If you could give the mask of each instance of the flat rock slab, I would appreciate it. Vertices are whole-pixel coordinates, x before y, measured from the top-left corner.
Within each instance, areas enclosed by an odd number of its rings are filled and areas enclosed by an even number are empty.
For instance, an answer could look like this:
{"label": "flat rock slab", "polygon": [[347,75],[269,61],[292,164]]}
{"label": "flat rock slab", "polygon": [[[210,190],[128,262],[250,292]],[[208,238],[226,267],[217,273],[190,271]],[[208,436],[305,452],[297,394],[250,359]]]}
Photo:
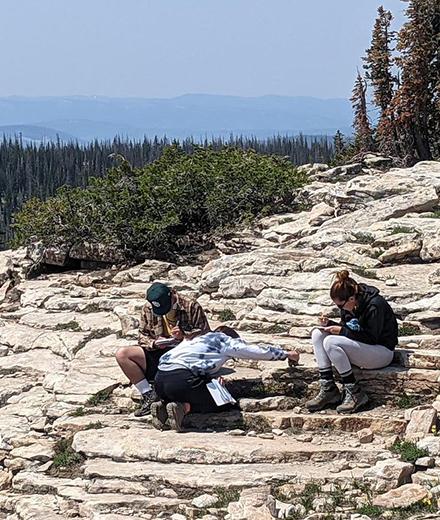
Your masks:
{"label": "flat rock slab", "polygon": [[31,375],[43,375],[66,372],[67,366],[63,358],[45,349],[36,349],[34,350],[17,354],[10,355],[0,358],[0,374],[11,374],[21,372]]}
{"label": "flat rock slab", "polygon": [[333,474],[333,464],[325,464],[311,465],[284,463],[278,464],[200,464],[195,467],[193,464],[182,463],[128,462],[116,462],[106,459],[92,459],[86,461],[84,465],[84,474],[88,479],[97,478],[109,479],[114,478],[141,481],[153,481],[162,482],[172,486],[178,486],[202,489],[219,487],[248,487],[264,485],[272,482],[317,480],[324,482],[356,478],[362,475],[363,470],[357,468]]}
{"label": "flat rock slab", "polygon": [[147,460],[161,462],[175,462],[199,464],[216,464],[287,462],[312,460],[321,462],[341,458],[351,459],[356,458],[373,459],[377,454],[377,448],[351,449],[344,446],[344,442],[315,445],[298,441],[290,437],[286,437],[269,440],[259,438],[241,437],[237,439],[222,433],[187,433],[163,432],[141,428],[132,428],[123,432],[116,428],[106,428],[98,430],[79,431],[74,437],[73,448],[89,457],[106,457],[121,461],[126,460]]}
{"label": "flat rock slab", "polygon": [[430,492],[419,484],[407,484],[395,489],[391,490],[384,494],[374,498],[373,505],[380,507],[393,508],[406,508],[418,503],[430,497]]}
{"label": "flat rock slab", "polygon": [[373,433],[388,434],[397,434],[405,432],[406,420],[390,417],[384,417],[365,414],[340,415],[338,414],[300,414],[286,410],[285,412],[281,411],[248,413],[244,413],[244,420],[250,426],[257,423],[280,429],[296,428],[307,431],[313,431],[325,429],[330,429],[334,431],[356,432],[366,428],[372,429]]}

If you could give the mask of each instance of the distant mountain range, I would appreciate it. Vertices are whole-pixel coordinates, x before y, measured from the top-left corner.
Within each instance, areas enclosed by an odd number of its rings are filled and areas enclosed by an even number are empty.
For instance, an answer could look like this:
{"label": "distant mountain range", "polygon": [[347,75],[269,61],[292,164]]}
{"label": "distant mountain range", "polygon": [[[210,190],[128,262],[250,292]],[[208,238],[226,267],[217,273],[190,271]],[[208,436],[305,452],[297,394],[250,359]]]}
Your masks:
{"label": "distant mountain range", "polygon": [[193,136],[196,140],[216,136],[243,135],[263,138],[279,134],[284,135],[334,135],[338,129],[350,135],[352,114],[349,101],[345,99],[322,99],[307,97],[266,96],[249,98],[217,95],[189,94],[178,97],[165,99],[120,98],[74,96],[66,97],[8,97],[0,98],[0,135],[14,136],[19,135],[25,141],[44,141],[58,139],[65,141],[76,140],[83,141],[112,139],[116,136],[135,139],[166,135],[172,138],[183,138]]}

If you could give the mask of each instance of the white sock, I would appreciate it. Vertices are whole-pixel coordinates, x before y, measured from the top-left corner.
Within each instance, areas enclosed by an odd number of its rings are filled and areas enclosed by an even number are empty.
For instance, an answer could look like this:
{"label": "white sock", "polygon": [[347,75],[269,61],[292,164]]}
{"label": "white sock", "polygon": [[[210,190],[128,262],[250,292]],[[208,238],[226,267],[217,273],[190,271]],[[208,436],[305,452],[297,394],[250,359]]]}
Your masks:
{"label": "white sock", "polygon": [[145,378],[134,385],[137,389],[142,395],[150,391],[151,390],[151,386],[147,380]]}

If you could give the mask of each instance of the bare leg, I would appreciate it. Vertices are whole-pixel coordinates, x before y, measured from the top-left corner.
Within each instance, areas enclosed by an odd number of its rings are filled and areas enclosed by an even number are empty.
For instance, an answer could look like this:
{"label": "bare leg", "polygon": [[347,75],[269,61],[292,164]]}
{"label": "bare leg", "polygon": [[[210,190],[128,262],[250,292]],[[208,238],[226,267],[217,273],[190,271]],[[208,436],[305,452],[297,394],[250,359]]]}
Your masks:
{"label": "bare leg", "polygon": [[146,364],[144,352],[141,347],[134,346],[132,347],[121,347],[116,353],[116,359],[121,369],[133,385],[136,384],[145,379]]}

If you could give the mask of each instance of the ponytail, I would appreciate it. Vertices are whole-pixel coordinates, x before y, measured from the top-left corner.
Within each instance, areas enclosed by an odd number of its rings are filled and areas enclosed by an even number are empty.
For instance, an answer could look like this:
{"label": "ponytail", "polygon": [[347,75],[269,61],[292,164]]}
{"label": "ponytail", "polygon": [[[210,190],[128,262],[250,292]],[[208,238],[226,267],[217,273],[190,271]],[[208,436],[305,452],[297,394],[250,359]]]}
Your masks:
{"label": "ponytail", "polygon": [[347,301],[351,297],[357,295],[359,291],[359,287],[357,283],[354,279],[350,277],[349,271],[345,270],[336,273],[336,278],[330,289],[330,295],[333,300]]}

